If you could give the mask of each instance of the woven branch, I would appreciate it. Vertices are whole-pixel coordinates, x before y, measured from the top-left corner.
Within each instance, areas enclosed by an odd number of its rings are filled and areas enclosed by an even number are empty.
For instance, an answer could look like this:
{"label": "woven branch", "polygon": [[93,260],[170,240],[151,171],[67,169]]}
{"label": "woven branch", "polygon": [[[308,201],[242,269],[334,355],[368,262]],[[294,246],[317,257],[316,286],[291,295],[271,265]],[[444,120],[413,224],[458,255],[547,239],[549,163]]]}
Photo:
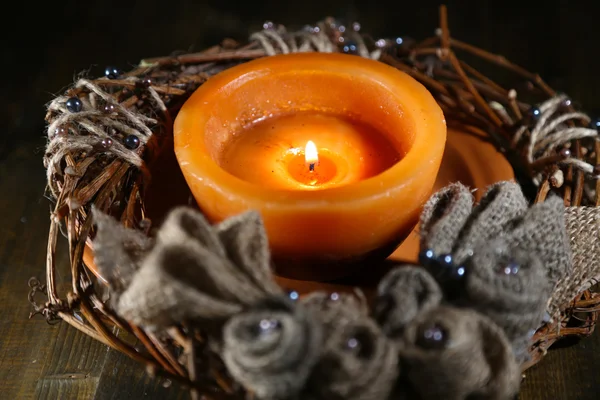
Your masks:
{"label": "woven branch", "polygon": [[[506,156],[526,194],[536,202],[543,202],[551,191],[563,197],[569,217],[586,224],[584,229],[568,225],[570,235],[587,235],[581,250],[573,249],[577,265],[597,265],[598,259],[589,259],[590,254],[597,254],[598,223],[600,146],[596,130],[588,127],[590,117],[574,109],[568,98],[557,94],[538,76],[499,56],[452,38],[449,33],[445,8],[441,7],[440,34],[419,42],[373,39],[356,29],[342,28],[337,20],[327,19],[312,27],[296,32],[287,32],[283,26],[267,25],[266,29],[251,36],[249,44],[239,44],[229,40],[199,53],[142,60],[138,68],[120,75],[89,80],[83,79],[49,104],[47,116],[49,140],[45,160],[48,176],[48,188],[55,202],[50,221],[45,286],[31,280],[33,312],[42,313],[49,322],[61,319],[87,334],[145,364],[151,372],[169,377],[190,386],[193,395],[203,394],[208,398],[233,398],[240,393],[219,367],[214,365],[179,364],[172,342],[182,348],[190,361],[195,358],[197,332],[178,328],[171,328],[169,340],[160,339],[116,315],[102,299],[101,286],[88,271],[83,261],[85,247],[94,236],[91,214],[92,206],[119,219],[124,226],[147,232],[144,192],[147,187],[149,166],[170,143],[173,118],[187,97],[212,75],[245,61],[274,54],[301,51],[345,52],[380,60],[409,74],[427,87],[443,109],[448,125],[493,142]],[[575,268],[573,283],[558,286],[552,304],[561,311],[560,316],[539,329],[530,350],[531,360],[523,368],[533,365],[557,339],[567,336],[587,336],[592,332],[600,309],[600,298],[588,290],[598,277],[589,275],[589,270]],[[460,58],[464,52],[514,74],[515,82],[530,81],[533,88],[522,94],[493,81]],[[57,238],[64,224],[69,245],[72,287],[68,293],[58,293],[55,268]],[[145,349],[139,350],[113,333],[112,325],[117,325],[140,341]],[[68,110],[68,99],[79,98],[81,110],[75,113]],[[35,304],[33,297],[39,291],[45,292],[49,300],[44,304]],[[74,309],[80,310],[85,320],[73,316]],[[572,324],[575,313],[582,323]]]}

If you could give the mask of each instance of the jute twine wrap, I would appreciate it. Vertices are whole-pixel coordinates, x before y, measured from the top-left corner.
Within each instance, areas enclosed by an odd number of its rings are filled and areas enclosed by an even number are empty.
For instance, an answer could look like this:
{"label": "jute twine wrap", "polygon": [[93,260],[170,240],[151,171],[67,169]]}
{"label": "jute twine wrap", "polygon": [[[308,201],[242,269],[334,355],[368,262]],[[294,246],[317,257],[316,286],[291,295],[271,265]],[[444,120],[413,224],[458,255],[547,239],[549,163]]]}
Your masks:
{"label": "jute twine wrap", "polygon": [[600,281],[600,207],[566,207],[565,215],[567,230],[570,241],[573,261],[572,270],[568,278],[559,281],[553,293],[549,307],[549,312],[554,318],[562,310],[567,308],[577,294],[581,293]]}

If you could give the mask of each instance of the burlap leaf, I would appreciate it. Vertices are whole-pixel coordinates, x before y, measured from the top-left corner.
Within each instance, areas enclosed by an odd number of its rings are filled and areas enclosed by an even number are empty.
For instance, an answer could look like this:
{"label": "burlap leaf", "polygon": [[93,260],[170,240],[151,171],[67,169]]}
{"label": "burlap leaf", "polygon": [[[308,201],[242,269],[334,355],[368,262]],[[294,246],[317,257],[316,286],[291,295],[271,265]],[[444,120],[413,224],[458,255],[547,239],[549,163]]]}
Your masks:
{"label": "burlap leaf", "polygon": [[[218,319],[223,321],[230,316],[268,296],[283,293],[272,281],[268,268],[268,248],[264,229],[256,227],[261,221],[252,211],[235,217],[236,222],[227,221],[225,227],[212,227],[199,212],[186,208],[175,208],[168,216],[158,232],[154,247],[141,262],[139,270],[134,274],[128,287],[123,291],[116,308],[118,313],[132,322],[150,329],[164,328],[174,324],[196,319]],[[243,265],[236,265],[228,256],[233,255],[235,261],[243,260]],[[242,232],[242,239],[234,232],[236,227]],[[237,246],[241,240],[246,243],[244,247]],[[248,257],[240,254],[245,252],[251,253]],[[254,273],[256,278],[248,279]],[[246,229],[246,223],[252,227]]]}
{"label": "burlap leaf", "polygon": [[153,241],[141,232],[133,229],[128,229],[115,219],[94,208],[92,212],[96,229],[96,233],[93,244],[94,248],[94,261],[99,273],[109,284],[111,291],[111,301],[116,301],[117,297],[128,287],[134,274],[139,268],[141,260],[153,245]]}
{"label": "burlap leaf", "polygon": [[455,262],[459,264],[463,263],[476,247],[486,246],[489,241],[505,234],[511,222],[525,214],[528,208],[528,204],[519,185],[515,182],[503,181],[490,186],[461,229],[460,235],[454,244],[452,254]]}
{"label": "burlap leaf", "polygon": [[323,335],[321,324],[300,304],[291,304],[284,298],[275,298],[261,303],[231,318],[225,326],[224,333],[223,360],[232,376],[259,399],[295,399],[304,387],[308,378],[322,351]]}
{"label": "burlap leaf", "polygon": [[272,280],[272,274],[270,266],[270,254],[266,232],[261,218],[259,213],[254,211],[250,211],[241,215],[230,218],[224,221],[216,227],[221,242],[225,247],[226,256],[259,287],[263,287],[266,292],[276,292],[280,290],[276,283]]}
{"label": "burlap leaf", "polygon": [[302,302],[319,320],[324,328],[325,342],[318,361],[308,382],[306,389],[300,398],[305,399],[323,400],[327,399],[372,400],[387,399],[398,377],[398,366],[397,351],[393,342],[385,336],[378,325],[368,316],[367,311],[353,296],[344,294],[327,295],[320,293],[311,295]]}
{"label": "burlap leaf", "polygon": [[473,202],[473,196],[466,186],[459,183],[454,183],[444,188],[432,195],[425,205],[420,220],[420,227],[421,249],[431,249],[437,254],[450,254],[463,226],[471,214]]}
{"label": "burlap leaf", "polygon": [[544,202],[536,204],[528,209],[527,213],[520,220],[516,221],[506,237],[509,247],[520,248],[536,255],[543,265],[550,283],[554,286],[559,280],[570,274],[572,266],[571,248],[566,228],[565,209],[563,200],[557,196],[551,196]]}
{"label": "burlap leaf", "polygon": [[395,337],[402,334],[405,327],[420,314],[428,312],[439,305],[442,300],[442,291],[435,280],[424,268],[406,265],[395,268],[387,274],[379,284],[373,309],[375,318],[378,322],[388,337]]}
{"label": "burlap leaf", "polygon": [[420,315],[408,325],[398,342],[403,381],[408,384],[421,400],[440,399],[452,400],[483,399],[505,400],[510,399],[517,393],[520,380],[520,369],[514,358],[511,348],[502,330],[491,321],[474,311],[442,306]]}

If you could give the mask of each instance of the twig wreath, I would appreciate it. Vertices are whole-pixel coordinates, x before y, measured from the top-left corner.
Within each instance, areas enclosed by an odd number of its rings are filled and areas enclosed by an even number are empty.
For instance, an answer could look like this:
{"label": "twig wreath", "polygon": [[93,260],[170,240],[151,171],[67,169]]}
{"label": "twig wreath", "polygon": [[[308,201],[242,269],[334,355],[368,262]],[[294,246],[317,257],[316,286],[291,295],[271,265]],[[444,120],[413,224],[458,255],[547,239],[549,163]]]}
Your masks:
{"label": "twig wreath", "polygon": [[[32,277],[30,299],[35,311],[51,322],[61,320],[144,364],[150,372],[184,383],[195,398],[324,399],[508,399],[518,391],[522,370],[538,362],[552,344],[565,336],[587,336],[592,332],[598,316],[600,297],[589,290],[600,275],[600,145],[597,122],[575,109],[567,96],[555,93],[538,75],[527,72],[504,58],[455,39],[449,33],[445,7],[441,7],[441,25],[434,37],[418,42],[405,38],[375,40],[361,32],[358,22],[347,26],[331,18],[299,31],[287,32],[284,27],[268,23],[244,45],[229,40],[199,53],[143,60],[135,70],[124,73],[108,67],[103,78],[78,80],[65,94],[54,99],[48,106],[48,143],[44,160],[50,192],[55,201],[50,223],[45,286]],[[379,60],[410,74],[429,89],[443,109],[448,124],[495,144],[513,165],[518,182],[500,182],[492,186],[477,205],[469,189],[457,183],[431,196],[421,216],[421,265],[397,265],[383,278],[372,304],[348,294],[318,292],[302,297],[279,288],[271,276],[268,245],[260,216],[252,211],[210,226],[198,210],[175,207],[154,235],[146,215],[144,194],[151,164],[171,137],[173,117],[191,93],[214,74],[245,61],[274,54],[306,51],[343,52]],[[458,57],[460,53],[497,66],[531,85],[522,92],[503,87]],[[57,236],[64,225],[68,239],[72,287],[67,295],[57,291],[55,267]],[[95,263],[106,283],[95,278],[82,259],[87,244],[94,243]],[[118,326],[143,346],[114,333],[111,326]],[[38,305],[34,296],[41,290],[48,300]]]}

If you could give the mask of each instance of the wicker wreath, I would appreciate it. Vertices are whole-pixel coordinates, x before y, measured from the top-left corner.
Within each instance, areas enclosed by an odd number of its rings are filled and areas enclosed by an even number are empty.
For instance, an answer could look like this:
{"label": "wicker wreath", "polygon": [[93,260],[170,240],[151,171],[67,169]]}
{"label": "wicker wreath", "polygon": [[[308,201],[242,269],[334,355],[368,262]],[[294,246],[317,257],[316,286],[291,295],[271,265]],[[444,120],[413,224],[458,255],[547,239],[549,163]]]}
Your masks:
{"label": "wicker wreath", "polygon": [[[144,364],[150,372],[189,385],[193,396],[209,398],[245,398],[250,394],[260,399],[509,398],[519,389],[520,372],[539,361],[554,342],[566,336],[589,336],[597,320],[600,297],[589,290],[600,275],[600,147],[598,123],[576,109],[566,95],[555,93],[542,79],[503,58],[450,37],[445,7],[441,8],[441,24],[434,37],[419,42],[405,38],[376,40],[361,32],[359,23],[345,25],[331,18],[293,33],[269,22],[244,45],[228,40],[203,52],[148,59],[128,73],[107,67],[105,77],[80,80],[48,105],[48,144],[45,156],[49,190],[55,202],[50,221],[45,286],[32,277],[30,298],[35,314],[43,314],[49,323],[61,320]],[[193,91],[214,74],[245,61],[275,54],[304,51],[343,52],[379,60],[407,73],[427,87],[443,109],[448,124],[496,145],[513,166],[518,183],[502,182],[492,186],[476,206],[469,190],[460,184],[451,185],[431,197],[421,217],[421,265],[395,267],[384,278],[371,305],[352,295],[316,293],[300,298],[276,285],[269,269],[269,254],[260,215],[250,212],[211,227],[197,210],[178,207],[171,211],[158,231],[146,217],[147,190],[153,164],[172,143],[172,122],[178,110]],[[56,243],[63,226],[69,245],[72,287],[68,294],[58,293],[55,278]],[[506,89],[459,58],[459,52],[479,62],[486,61],[512,74],[515,84],[527,83],[523,90]],[[83,258],[92,243],[102,280],[91,273]],[[130,339],[113,334],[112,325],[130,333]],[[34,299],[39,291],[48,296],[42,305]]]}

